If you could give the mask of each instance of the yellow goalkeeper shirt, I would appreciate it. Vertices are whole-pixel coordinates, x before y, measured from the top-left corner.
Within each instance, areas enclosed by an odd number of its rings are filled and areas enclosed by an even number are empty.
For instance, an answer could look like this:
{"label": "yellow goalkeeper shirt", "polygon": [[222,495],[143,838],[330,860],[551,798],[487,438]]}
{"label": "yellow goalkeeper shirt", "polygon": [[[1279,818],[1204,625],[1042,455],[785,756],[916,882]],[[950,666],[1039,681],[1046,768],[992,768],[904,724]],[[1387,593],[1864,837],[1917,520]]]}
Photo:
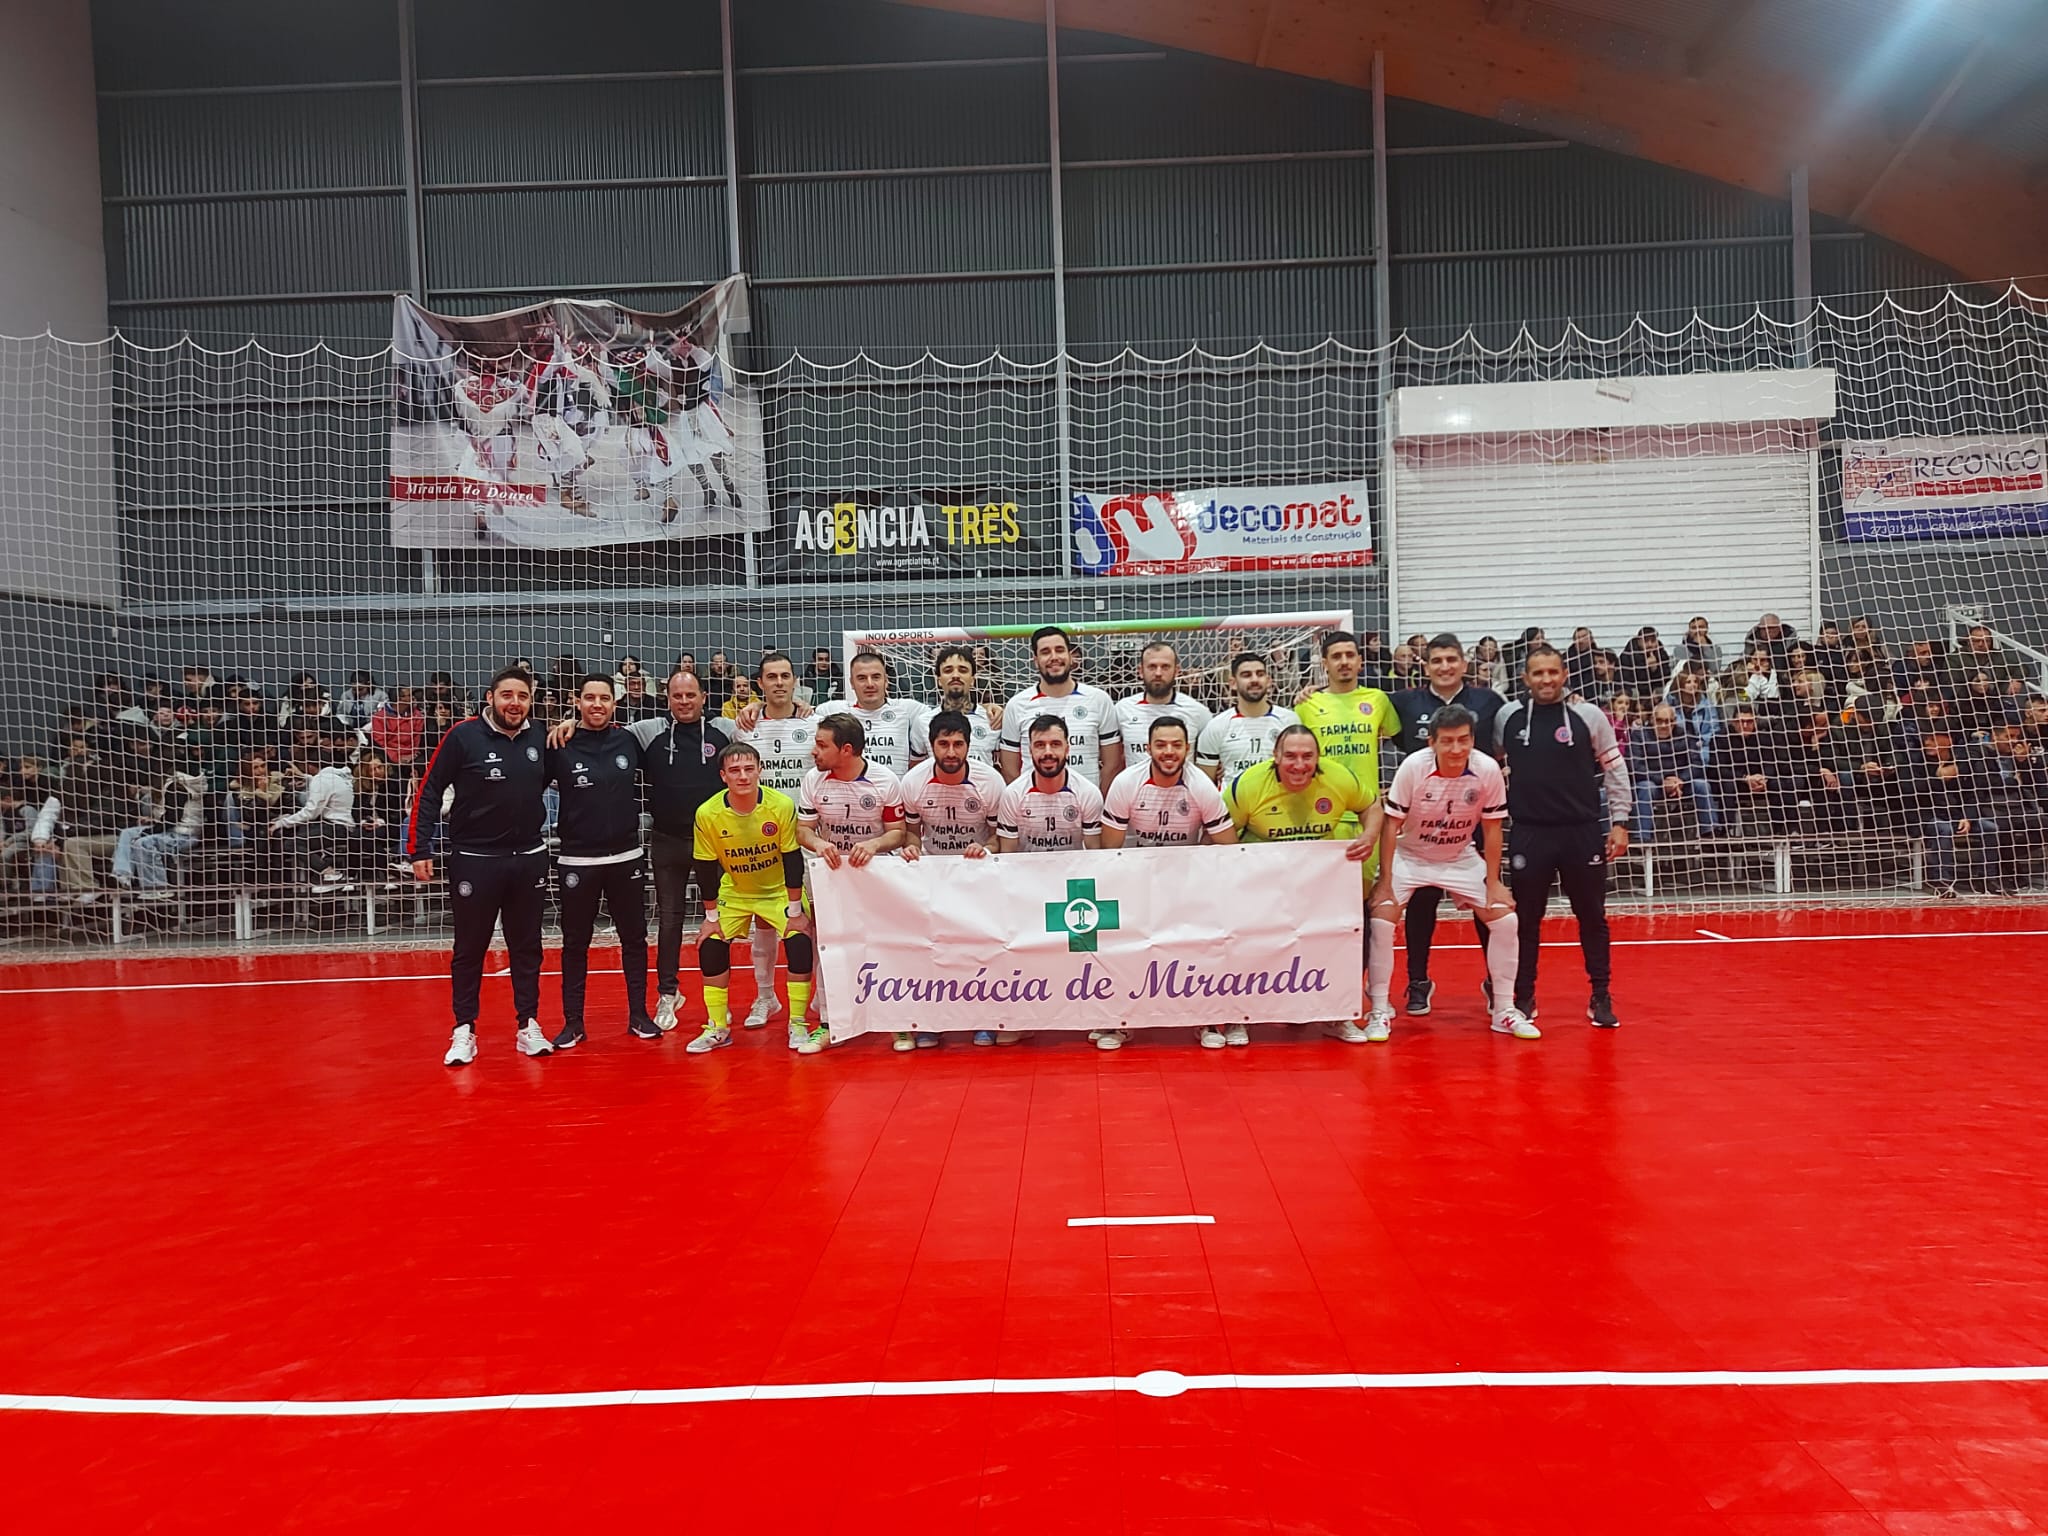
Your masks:
{"label": "yellow goalkeeper shirt", "polygon": [[694,821],[694,855],[700,862],[716,858],[723,869],[717,900],[722,905],[729,897],[744,901],[771,900],[781,905],[786,893],[782,856],[797,849],[795,803],[787,794],[763,785],[755,808],[745,815],[732,808],[725,790],[701,804]]}

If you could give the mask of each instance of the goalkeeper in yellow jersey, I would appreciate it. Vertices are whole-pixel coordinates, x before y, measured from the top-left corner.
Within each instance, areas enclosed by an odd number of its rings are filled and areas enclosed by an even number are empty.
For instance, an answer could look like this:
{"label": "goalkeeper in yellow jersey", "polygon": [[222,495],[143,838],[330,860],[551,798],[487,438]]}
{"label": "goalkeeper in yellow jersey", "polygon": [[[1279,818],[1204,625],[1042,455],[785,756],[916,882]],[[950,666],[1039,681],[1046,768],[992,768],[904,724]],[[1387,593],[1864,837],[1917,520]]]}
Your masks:
{"label": "goalkeeper in yellow jersey", "polygon": [[764,928],[781,937],[789,968],[790,1046],[800,1054],[818,1054],[825,1045],[825,1030],[808,1027],[806,1014],[812,991],[815,950],[802,897],[804,870],[797,840],[797,807],[787,794],[760,784],[762,758],[754,746],[735,742],[721,749],[717,764],[726,789],[700,805],[694,820],[694,850],[699,888],[706,894],[697,944],[709,1023],[686,1050],[703,1054],[731,1043],[729,998],[730,942],[754,924],[757,944]]}
{"label": "goalkeeper in yellow jersey", "polygon": [[1380,741],[1397,737],[1402,726],[1390,698],[1381,688],[1360,686],[1364,658],[1356,636],[1347,631],[1331,631],[1321,636],[1320,649],[1326,680],[1325,688],[1304,693],[1295,706],[1301,723],[1315,734],[1324,761],[1344,767],[1374,799],[1380,791]]}
{"label": "goalkeeper in yellow jersey", "polygon": [[[1374,853],[1381,833],[1382,813],[1376,789],[1365,788],[1346,768],[1323,754],[1315,733],[1302,724],[1285,726],[1275,738],[1272,759],[1247,767],[1228,786],[1224,800],[1242,842],[1347,840],[1346,856],[1363,865]],[[1354,1019],[1326,1023],[1326,1032],[1350,1043],[1387,1040],[1390,1020],[1373,1015],[1363,1029]]]}

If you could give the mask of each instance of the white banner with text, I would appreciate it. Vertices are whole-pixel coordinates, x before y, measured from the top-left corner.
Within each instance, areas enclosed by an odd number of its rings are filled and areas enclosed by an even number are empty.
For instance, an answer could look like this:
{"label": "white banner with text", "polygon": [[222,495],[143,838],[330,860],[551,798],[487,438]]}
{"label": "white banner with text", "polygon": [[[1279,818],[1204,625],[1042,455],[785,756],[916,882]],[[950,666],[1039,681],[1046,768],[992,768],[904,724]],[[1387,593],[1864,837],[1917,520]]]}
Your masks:
{"label": "white banner with text", "polygon": [[860,869],[811,867],[832,1036],[836,1041],[874,1031],[1075,1030],[1239,1022],[1312,1022],[1355,1018],[1362,1003],[1362,893],[1359,866],[1344,859],[1342,842],[998,855],[981,860],[929,857],[911,863],[887,856]]}

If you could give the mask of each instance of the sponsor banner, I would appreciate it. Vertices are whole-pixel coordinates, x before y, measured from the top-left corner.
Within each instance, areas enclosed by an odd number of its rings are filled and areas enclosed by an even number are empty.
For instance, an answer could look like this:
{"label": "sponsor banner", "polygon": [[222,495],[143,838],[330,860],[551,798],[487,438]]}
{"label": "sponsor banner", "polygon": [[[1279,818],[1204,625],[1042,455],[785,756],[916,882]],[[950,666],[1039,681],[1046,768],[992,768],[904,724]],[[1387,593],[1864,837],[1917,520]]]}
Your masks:
{"label": "sponsor banner", "polygon": [[1080,574],[1111,577],[1364,566],[1372,563],[1373,547],[1367,486],[1361,481],[1343,483],[1261,487],[1195,488],[1169,493],[1076,493],[1073,499],[1073,563]]}
{"label": "sponsor banner", "polygon": [[1360,871],[1334,842],[1001,855],[989,858],[876,859],[862,869],[810,867],[833,1039],[874,1031],[1073,1030],[1243,1022],[1313,1022],[1357,1017],[1362,1003]]}
{"label": "sponsor banner", "polygon": [[1842,445],[1844,536],[1852,540],[1871,540],[2048,533],[2048,442],[2038,438],[1976,438],[1937,440],[1852,441]]}
{"label": "sponsor banner", "polygon": [[736,535],[768,528],[759,412],[750,392],[734,384],[723,337],[746,324],[744,280],[734,277],[673,312],[653,315],[598,302],[562,300],[477,318],[434,314],[402,295],[395,300],[390,492],[392,543],[405,548],[472,548],[478,543],[553,549]]}
{"label": "sponsor banner", "polygon": [[1042,565],[1044,544],[1038,518],[1013,495],[999,489],[857,491],[787,498],[778,504],[768,566],[781,579],[799,581],[904,575],[959,575],[1034,571]]}

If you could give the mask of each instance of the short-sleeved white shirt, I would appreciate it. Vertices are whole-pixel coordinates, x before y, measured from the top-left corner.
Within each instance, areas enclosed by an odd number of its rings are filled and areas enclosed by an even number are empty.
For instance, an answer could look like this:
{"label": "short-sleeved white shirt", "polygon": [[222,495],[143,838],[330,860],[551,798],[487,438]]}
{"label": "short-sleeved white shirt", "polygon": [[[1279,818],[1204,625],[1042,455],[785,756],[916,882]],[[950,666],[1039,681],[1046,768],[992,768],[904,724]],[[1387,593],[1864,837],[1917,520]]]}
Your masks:
{"label": "short-sleeved white shirt", "polygon": [[1069,769],[1096,787],[1100,785],[1100,755],[1102,744],[1120,739],[1115,705],[1107,693],[1091,684],[1077,683],[1072,693],[1061,696],[1044,695],[1036,686],[1017,692],[1005,706],[1000,745],[1021,754],[1025,774],[1030,771],[1028,733],[1032,721],[1045,714],[1060,716],[1069,728]]}
{"label": "short-sleeved white shirt", "polygon": [[1104,796],[1103,823],[1107,828],[1124,830],[1128,847],[1196,845],[1231,825],[1231,817],[1217,786],[1195,768],[1185,765],[1176,779],[1167,783],[1156,782],[1150,762],[1142,760],[1121,772]]}
{"label": "short-sleeved white shirt", "polygon": [[813,765],[811,750],[817,717],[772,719],[763,715],[750,730],[735,731],[735,741],[753,745],[762,755],[762,783],[795,798]]}
{"label": "short-sleeved white shirt", "polygon": [[988,844],[996,827],[999,806],[1007,786],[991,764],[970,759],[960,780],[950,781],[938,775],[936,762],[928,759],[913,766],[901,781],[904,818],[927,853],[957,855],[973,844]]}
{"label": "short-sleeved white shirt", "polygon": [[930,707],[914,700],[888,697],[876,710],[868,710],[849,704],[831,703],[818,709],[819,716],[845,711],[861,722],[866,734],[866,744],[863,754],[870,762],[881,764],[899,776],[908,771],[913,758],[928,754],[928,747],[920,748],[918,744],[924,723],[932,712]]}
{"label": "short-sleeved white shirt", "polygon": [[1505,780],[1495,760],[1474,750],[1464,773],[1454,779],[1437,774],[1434,750],[1423,750],[1404,758],[1385,797],[1386,814],[1404,820],[1399,850],[1410,859],[1432,863],[1450,863],[1469,852],[1475,832],[1483,821],[1498,821],[1507,818]]}
{"label": "short-sleeved white shirt", "polygon": [[886,768],[869,760],[861,777],[843,780],[814,767],[803,779],[797,801],[799,823],[812,828],[844,852],[856,844],[881,836],[888,827],[904,819],[900,780]]}
{"label": "short-sleeved white shirt", "polygon": [[1005,789],[998,810],[998,830],[1001,835],[1017,839],[1021,852],[1083,849],[1085,837],[1099,835],[1102,822],[1103,797],[1094,784],[1069,770],[1061,789],[1045,794],[1034,788],[1035,774],[1029,768]]}
{"label": "short-sleeved white shirt", "polygon": [[1190,695],[1177,692],[1169,703],[1153,703],[1140,694],[1120,700],[1115,705],[1120,735],[1126,751],[1127,763],[1149,758],[1149,731],[1154,720],[1169,716],[1180,719],[1186,728],[1191,751],[1213,717],[1209,709]]}
{"label": "short-sleeved white shirt", "polygon": [[1247,767],[1271,758],[1275,741],[1282,729],[1299,723],[1299,717],[1290,709],[1273,705],[1264,715],[1248,716],[1234,708],[1214,717],[1201,733],[1194,753],[1199,767],[1220,766],[1220,779],[1227,783]]}
{"label": "short-sleeved white shirt", "polygon": [[[963,712],[969,723],[969,739],[968,754],[971,761],[992,765],[997,762],[997,753],[1001,744],[999,731],[989,723],[986,712],[976,704]],[[930,726],[939,709],[933,708],[925,711],[912,730],[910,752],[911,758],[919,760],[930,756]]]}

